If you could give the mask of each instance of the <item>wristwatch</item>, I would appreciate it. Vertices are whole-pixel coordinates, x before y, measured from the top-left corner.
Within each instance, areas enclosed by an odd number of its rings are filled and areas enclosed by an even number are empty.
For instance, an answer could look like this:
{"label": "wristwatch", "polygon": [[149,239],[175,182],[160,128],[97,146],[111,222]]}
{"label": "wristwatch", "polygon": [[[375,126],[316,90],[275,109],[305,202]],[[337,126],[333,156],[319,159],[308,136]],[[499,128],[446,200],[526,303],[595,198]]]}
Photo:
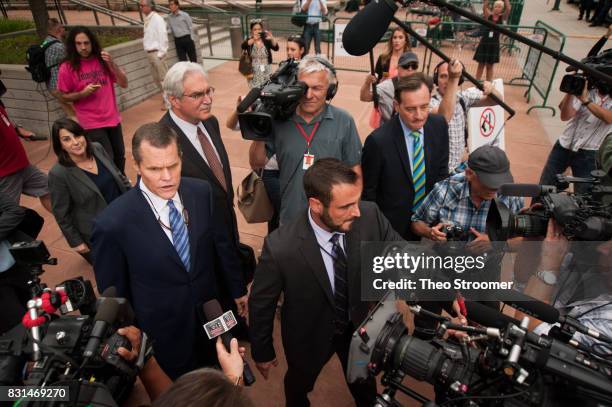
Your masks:
{"label": "wristwatch", "polygon": [[548,285],[553,286],[557,284],[557,276],[554,272],[546,270],[541,270],[536,273],[537,277],[543,282]]}

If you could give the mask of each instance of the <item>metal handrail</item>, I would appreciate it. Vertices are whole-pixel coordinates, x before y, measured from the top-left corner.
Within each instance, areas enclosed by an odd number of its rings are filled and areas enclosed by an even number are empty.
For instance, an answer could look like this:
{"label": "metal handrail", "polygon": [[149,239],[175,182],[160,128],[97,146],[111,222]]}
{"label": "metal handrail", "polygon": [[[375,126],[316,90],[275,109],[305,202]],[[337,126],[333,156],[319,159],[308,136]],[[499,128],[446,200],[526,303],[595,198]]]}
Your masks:
{"label": "metal handrail", "polygon": [[97,12],[110,16],[112,20],[115,18],[133,25],[142,25],[142,22],[126,16],[122,14],[109,9],[87,1],[85,0],[66,0],[69,2],[74,4],[79,5],[94,11],[94,16],[98,25],[99,25],[99,21],[97,17]]}

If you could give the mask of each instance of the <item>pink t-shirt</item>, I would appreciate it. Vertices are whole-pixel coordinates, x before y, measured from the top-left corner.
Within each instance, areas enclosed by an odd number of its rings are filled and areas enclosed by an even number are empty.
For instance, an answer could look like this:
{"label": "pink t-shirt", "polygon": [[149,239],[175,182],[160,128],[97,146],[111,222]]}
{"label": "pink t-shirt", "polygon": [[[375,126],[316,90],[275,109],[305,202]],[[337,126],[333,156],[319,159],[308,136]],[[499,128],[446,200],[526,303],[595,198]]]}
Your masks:
{"label": "pink t-shirt", "polygon": [[81,91],[89,84],[99,84],[103,86],[91,94],[74,102],[77,119],[82,127],[87,130],[105,127],[113,127],[118,125],[121,120],[116,103],[114,85],[116,78],[112,72],[107,72],[96,57],[95,58],[81,59],[80,67],[78,71],[74,71],[70,64],[67,62],[62,63],[59,70],[58,79],[58,90],[63,93],[72,93]]}

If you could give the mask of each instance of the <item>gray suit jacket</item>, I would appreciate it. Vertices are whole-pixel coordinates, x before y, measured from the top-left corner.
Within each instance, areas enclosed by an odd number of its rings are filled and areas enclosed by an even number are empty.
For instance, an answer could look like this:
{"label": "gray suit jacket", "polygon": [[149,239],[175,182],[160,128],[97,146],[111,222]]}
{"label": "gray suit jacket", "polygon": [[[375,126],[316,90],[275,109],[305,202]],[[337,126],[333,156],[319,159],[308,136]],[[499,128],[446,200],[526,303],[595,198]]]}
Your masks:
{"label": "gray suit jacket", "polygon": [[[49,187],[51,194],[53,213],[70,247],[75,247],[83,243],[90,245],[90,239],[94,219],[107,205],[106,201],[93,181],[78,167],[67,167],[58,163],[50,170],[48,175]],[[107,155],[104,149],[99,143],[91,142],[94,156],[101,162],[112,175],[122,193],[126,192],[131,186],[129,180],[120,172]]]}

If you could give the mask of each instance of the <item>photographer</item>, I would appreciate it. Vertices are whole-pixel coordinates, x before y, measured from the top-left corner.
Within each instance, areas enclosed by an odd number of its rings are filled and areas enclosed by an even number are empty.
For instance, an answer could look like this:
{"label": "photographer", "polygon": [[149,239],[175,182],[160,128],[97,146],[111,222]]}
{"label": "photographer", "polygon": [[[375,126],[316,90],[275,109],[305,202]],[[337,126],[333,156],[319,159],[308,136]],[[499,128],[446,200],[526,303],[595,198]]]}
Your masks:
{"label": "photographer", "polygon": [[502,196],[497,194],[497,190],[504,184],[513,182],[509,161],[504,151],[494,146],[485,145],[478,148],[470,154],[465,172],[454,175],[436,184],[412,217],[412,231],[416,234],[434,241],[446,241],[446,234],[441,229],[447,225],[461,226],[463,230],[471,232],[467,239],[468,243],[467,247],[477,251],[485,251],[490,245],[490,240],[485,231],[487,215],[493,199],[497,198],[507,206],[514,213],[518,213],[523,206],[523,198]]}
{"label": "photographer", "polygon": [[276,154],[279,166],[281,198],[280,223],[286,223],[293,219],[307,207],[307,200],[302,186],[303,174],[319,158],[336,158],[349,165],[360,175],[361,143],[354,121],[348,112],[325,102],[332,99],[337,89],[337,80],[334,67],[326,60],[320,57],[306,56],[298,66],[297,79],[305,83],[308,89],[300,101],[294,114],[287,121],[274,120],[273,125],[275,137],[272,144],[272,151],[266,153],[265,142],[257,140],[251,152],[251,162],[265,163],[268,155]]}
{"label": "photographer", "polygon": [[[546,185],[556,185],[556,175],[563,173],[569,166],[572,171],[572,175],[576,177],[590,177],[590,173],[595,169],[595,156],[605,136],[612,131],[612,98],[597,87],[589,89],[588,82],[584,87],[581,95],[577,96],[567,93],[559,105],[561,121],[570,121],[562,135],[553,146],[541,175],[539,184]],[[576,184],[575,193],[586,193],[585,184]]]}
{"label": "photographer", "polygon": [[270,78],[271,73],[272,55],[271,50],[278,51],[279,46],[277,41],[270,32],[263,29],[263,25],[261,19],[255,19],[250,21],[250,36],[242,43],[241,48],[249,53],[252,63],[253,76],[248,81],[249,88],[259,87],[265,84]]}

